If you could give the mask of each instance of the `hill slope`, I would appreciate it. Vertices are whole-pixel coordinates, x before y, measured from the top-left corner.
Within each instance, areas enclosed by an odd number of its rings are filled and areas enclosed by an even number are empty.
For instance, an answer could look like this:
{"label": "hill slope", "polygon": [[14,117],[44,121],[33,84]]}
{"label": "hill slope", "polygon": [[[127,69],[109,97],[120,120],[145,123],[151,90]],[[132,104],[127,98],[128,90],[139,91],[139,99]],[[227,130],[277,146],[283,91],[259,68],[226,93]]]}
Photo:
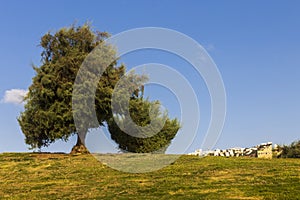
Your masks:
{"label": "hill slope", "polygon": [[211,157],[202,158],[191,156],[183,156],[171,165],[154,172],[138,174],[133,174],[116,171],[102,164],[90,155],[73,156],[65,154],[40,154],[18,153],[5,153],[0,155],[0,197],[8,199],[125,199],[300,199],[300,159],[278,159],[268,160],[253,158],[233,158]]}

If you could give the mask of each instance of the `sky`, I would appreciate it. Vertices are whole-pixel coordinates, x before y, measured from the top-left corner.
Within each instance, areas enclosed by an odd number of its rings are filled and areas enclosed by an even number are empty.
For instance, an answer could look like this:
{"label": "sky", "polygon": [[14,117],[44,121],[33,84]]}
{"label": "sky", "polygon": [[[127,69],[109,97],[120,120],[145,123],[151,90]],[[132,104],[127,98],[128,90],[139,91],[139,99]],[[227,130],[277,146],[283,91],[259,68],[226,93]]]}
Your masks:
{"label": "sky", "polygon": [[[133,28],[152,27],[159,27],[171,29],[182,33],[192,38],[204,47],[217,66],[223,80],[226,91],[227,103],[226,119],[223,130],[214,148],[249,147],[265,142],[271,142],[279,144],[288,144],[300,138],[299,134],[300,128],[300,37],[300,1],[285,1],[270,0],[262,1],[200,1],[196,0],[184,1],[165,1],[130,0],[116,1],[73,1],[69,0],[37,1],[32,0],[24,1],[13,1],[2,1],[0,8],[0,22],[1,26],[0,39],[0,100],[0,137],[0,152],[19,152],[30,151],[24,141],[24,137],[17,122],[17,118],[23,109],[20,100],[30,85],[34,74],[31,64],[40,65],[41,49],[38,45],[41,37],[49,31],[55,32],[61,28],[76,23],[80,25],[88,21],[92,23],[95,30],[106,31],[113,35]],[[191,152],[200,147],[209,124],[210,114],[210,96],[202,78],[194,73],[188,63],[172,54],[155,50],[146,50],[130,53],[122,57],[120,61],[125,63],[128,69],[147,63],[162,63],[172,67],[184,75],[191,83],[196,92],[199,101],[201,113],[201,121],[197,136],[187,151]],[[169,111],[171,117],[180,117],[180,111],[175,96],[165,89],[151,84],[145,93],[153,99],[159,99]],[[73,136],[67,143],[59,141],[41,150],[50,151],[69,152],[76,141]]]}

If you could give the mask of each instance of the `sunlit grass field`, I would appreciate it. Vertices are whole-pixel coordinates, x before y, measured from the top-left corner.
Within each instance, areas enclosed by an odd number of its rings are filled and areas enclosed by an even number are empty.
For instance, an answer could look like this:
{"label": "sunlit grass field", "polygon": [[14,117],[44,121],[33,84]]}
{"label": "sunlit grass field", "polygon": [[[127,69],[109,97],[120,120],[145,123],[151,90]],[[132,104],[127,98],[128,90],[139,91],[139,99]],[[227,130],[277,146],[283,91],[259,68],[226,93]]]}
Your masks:
{"label": "sunlit grass field", "polygon": [[[183,156],[163,169],[147,173],[126,173],[112,169],[101,163],[91,155],[46,154],[22,153],[4,153],[0,155],[0,199],[122,199],[300,199],[300,159],[277,159],[269,160],[253,158],[235,158],[209,157],[201,158],[194,156]],[[117,159],[118,155],[102,155],[109,159]]]}

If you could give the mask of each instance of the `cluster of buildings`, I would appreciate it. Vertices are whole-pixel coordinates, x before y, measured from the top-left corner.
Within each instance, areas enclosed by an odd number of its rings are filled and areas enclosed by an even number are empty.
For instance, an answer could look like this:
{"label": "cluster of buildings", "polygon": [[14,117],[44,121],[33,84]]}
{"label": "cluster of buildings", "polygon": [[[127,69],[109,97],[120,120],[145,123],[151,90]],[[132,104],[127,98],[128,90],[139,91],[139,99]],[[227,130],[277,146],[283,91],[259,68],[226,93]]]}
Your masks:
{"label": "cluster of buildings", "polygon": [[273,157],[272,148],[272,142],[268,142],[266,143],[262,143],[254,147],[248,148],[235,148],[223,149],[225,150],[218,149],[211,151],[203,151],[200,149],[199,149],[192,153],[187,154],[189,155],[206,156],[213,156],[232,157],[236,157],[245,156],[250,157],[267,158],[271,159]]}

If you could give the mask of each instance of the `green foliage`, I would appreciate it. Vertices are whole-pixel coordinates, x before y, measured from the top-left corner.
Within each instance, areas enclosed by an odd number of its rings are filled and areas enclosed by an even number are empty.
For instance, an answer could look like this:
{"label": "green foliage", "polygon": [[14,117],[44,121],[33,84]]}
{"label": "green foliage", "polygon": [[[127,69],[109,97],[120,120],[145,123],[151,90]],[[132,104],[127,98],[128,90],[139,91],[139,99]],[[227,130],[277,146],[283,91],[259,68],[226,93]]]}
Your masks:
{"label": "green foliage", "polygon": [[[167,117],[167,113],[160,113],[160,103],[157,101],[151,102],[140,97],[141,98],[132,98],[129,103],[130,118],[123,115],[119,115],[119,113],[115,113],[115,119],[110,119],[108,122],[108,129],[111,134],[111,138],[118,144],[120,149],[125,152],[146,153],[155,152],[160,153],[164,153],[167,148],[170,144],[172,139],[174,138],[180,127],[180,125],[177,119],[172,120]],[[134,127],[134,123],[141,127],[143,128]],[[158,131],[158,133],[154,134],[153,133],[154,130],[154,133]],[[126,132],[122,131],[126,129]],[[161,123],[166,122],[163,124]]]}
{"label": "green foliage", "polygon": [[[112,120],[113,116],[111,106],[114,89],[125,74],[126,68],[122,65],[117,67],[117,60],[114,48],[104,43],[104,39],[108,38],[108,34],[104,32],[93,32],[89,25],[85,25],[77,27],[73,26],[61,29],[54,34],[50,33],[45,34],[41,39],[40,45],[43,49],[41,56],[41,67],[33,66],[36,74],[32,81],[32,85],[29,88],[29,92],[25,100],[26,103],[24,112],[20,114],[18,121],[25,136],[25,142],[32,148],[39,148],[49,145],[59,139],[67,141],[70,136],[74,134],[78,135],[77,147],[84,146],[85,142],[85,137],[89,129],[93,128],[97,128],[105,122],[108,122],[112,139],[116,141],[122,150],[134,152],[151,152],[166,148],[175,136],[179,128],[179,124],[177,120],[173,120],[167,119],[164,128],[156,135],[149,138],[134,138],[123,134]],[[143,92],[143,85],[147,79],[146,76],[129,73],[117,94],[123,98],[117,98],[117,104],[122,110],[130,98],[130,110],[134,120],[138,124],[143,125],[148,124],[150,119],[148,115],[149,108],[153,103],[140,97]],[[161,121],[162,117],[158,109],[154,110],[154,116],[157,121]],[[88,68],[82,73],[77,73],[83,68],[79,68],[84,64]],[[96,112],[97,120],[95,120],[92,114],[94,109]],[[75,125],[74,119],[80,119],[80,123]],[[81,80],[80,84],[74,84],[76,80]],[[127,123],[126,118],[122,123]],[[91,90],[96,87],[96,91]]]}
{"label": "green foliage", "polygon": [[282,147],[282,152],[281,157],[286,158],[300,158],[300,140],[298,141],[296,141],[291,144],[287,146],[286,145]]}
{"label": "green foliage", "polygon": [[[36,73],[32,84],[29,88],[29,92],[25,100],[26,101],[25,110],[18,119],[20,125],[25,137],[25,142],[33,148],[39,148],[43,146],[47,146],[51,143],[58,139],[62,139],[66,141],[70,135],[77,134],[79,130],[76,130],[74,123],[72,109],[72,99],[73,85],[78,71],[82,63],[89,53],[109,35],[104,32],[93,32],[88,24],[84,26],[65,28],[58,31],[54,34],[48,33],[41,38],[40,44],[43,49],[42,55],[42,65],[39,67],[33,66]],[[102,106],[97,106],[98,119],[100,124],[111,115],[108,98],[109,99],[114,85],[125,72],[125,66],[115,67],[116,60],[107,69],[98,84],[101,89],[97,91],[95,100],[96,104]],[[85,124],[83,132],[87,132],[88,128],[95,128],[95,124]]]}

